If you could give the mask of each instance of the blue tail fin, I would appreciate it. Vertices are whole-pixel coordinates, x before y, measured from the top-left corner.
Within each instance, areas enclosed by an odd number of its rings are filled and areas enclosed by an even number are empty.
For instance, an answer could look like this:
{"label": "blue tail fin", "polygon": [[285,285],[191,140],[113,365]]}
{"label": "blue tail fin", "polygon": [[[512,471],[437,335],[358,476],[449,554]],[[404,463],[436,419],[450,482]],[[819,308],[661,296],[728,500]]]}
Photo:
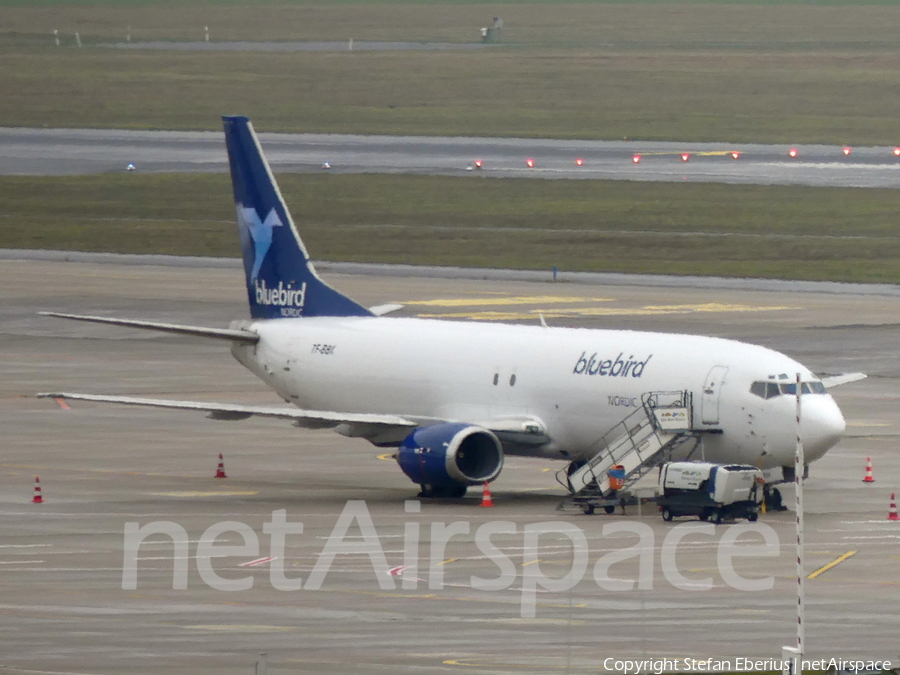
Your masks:
{"label": "blue tail fin", "polygon": [[251,315],[255,320],[307,316],[372,316],[371,312],[331,287],[318,277],[294,225],[248,118],[240,116],[225,116],[223,120],[239,226]]}

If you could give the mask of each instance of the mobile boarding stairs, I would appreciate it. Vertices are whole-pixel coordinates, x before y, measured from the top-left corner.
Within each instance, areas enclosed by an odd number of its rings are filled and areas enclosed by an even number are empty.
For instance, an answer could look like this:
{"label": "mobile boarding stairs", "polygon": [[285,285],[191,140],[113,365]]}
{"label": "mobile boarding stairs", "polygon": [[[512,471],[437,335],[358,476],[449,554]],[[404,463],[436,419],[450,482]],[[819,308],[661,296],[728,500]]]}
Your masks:
{"label": "mobile boarding stairs", "polygon": [[573,464],[557,473],[556,478],[571,494],[559,504],[558,510],[575,507],[590,515],[601,506],[607,513],[614,513],[615,507],[636,503],[635,497],[627,491],[633,484],[648,473],[670,459],[674,451],[687,444],[692,444],[686,451],[686,458],[690,458],[700,444],[700,431],[693,429],[692,394],[688,391],[649,392],[641,396],[641,406],[594,443],[597,453],[581,466]]}

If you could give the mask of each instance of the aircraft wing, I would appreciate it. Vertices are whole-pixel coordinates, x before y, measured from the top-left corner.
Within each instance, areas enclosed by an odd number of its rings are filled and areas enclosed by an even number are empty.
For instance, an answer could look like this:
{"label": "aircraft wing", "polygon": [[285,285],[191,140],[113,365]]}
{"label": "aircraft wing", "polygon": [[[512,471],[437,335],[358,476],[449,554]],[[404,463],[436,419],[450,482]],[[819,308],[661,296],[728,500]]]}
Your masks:
{"label": "aircraft wing", "polygon": [[[356,413],[310,410],[293,407],[255,406],[209,402],[61,392],[44,392],[36,394],[36,398],[52,398],[59,402],[67,400],[79,400],[147,407],[207,412],[209,418],[220,420],[240,420],[255,416],[290,420],[299,427],[314,428],[334,428],[345,436],[366,438],[376,444],[398,444],[413,428],[450,421],[442,418],[374,413]],[[529,416],[514,417],[484,420],[474,423],[495,433],[506,443],[537,445],[550,441],[543,421]]]}
{"label": "aircraft wing", "polygon": [[220,339],[250,344],[258,342],[259,336],[254,332],[238,329],[222,329],[197,326],[192,326],[137,320],[122,319],[85,315],[77,315],[46,311],[37,313],[41,315],[69,319],[87,322],[99,323],[134,328],[156,330],[170,333]]}
{"label": "aircraft wing", "polygon": [[254,406],[179,400],[57,392],[38,393],[37,398],[51,398],[59,400],[79,400],[112,403],[127,405],[208,412],[211,419],[238,420],[256,416],[286,419],[296,421],[302,426],[316,426],[327,427],[342,424],[357,424],[412,428],[426,422],[424,418],[410,418],[396,415],[306,410],[294,407]]}
{"label": "aircraft wing", "polygon": [[845,384],[868,378],[866,374],[857,372],[858,373],[851,373],[822,377],[821,380],[825,387],[829,389]]}

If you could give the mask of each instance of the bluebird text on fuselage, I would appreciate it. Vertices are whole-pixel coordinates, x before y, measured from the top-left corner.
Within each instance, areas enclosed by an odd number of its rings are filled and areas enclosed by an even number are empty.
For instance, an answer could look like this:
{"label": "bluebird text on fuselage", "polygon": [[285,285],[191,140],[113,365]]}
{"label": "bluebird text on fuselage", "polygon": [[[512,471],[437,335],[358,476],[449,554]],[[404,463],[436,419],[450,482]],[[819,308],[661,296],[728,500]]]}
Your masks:
{"label": "bluebird text on fuselage", "polygon": [[632,354],[625,360],[623,360],[624,351],[614,359],[607,359],[599,358],[596,352],[588,357],[586,350],[579,358],[575,365],[573,372],[575,374],[596,375],[610,377],[627,377],[640,378],[648,362],[652,359],[652,354],[641,360],[636,360]]}

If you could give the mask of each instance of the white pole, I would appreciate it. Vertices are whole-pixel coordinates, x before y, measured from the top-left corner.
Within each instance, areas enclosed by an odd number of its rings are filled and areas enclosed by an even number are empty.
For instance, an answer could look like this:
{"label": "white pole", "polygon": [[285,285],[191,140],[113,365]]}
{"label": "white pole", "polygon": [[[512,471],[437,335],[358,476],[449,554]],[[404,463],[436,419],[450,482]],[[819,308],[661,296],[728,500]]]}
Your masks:
{"label": "white pole", "polygon": [[209,28],[208,26],[204,26],[204,32],[205,42],[209,42],[210,40],[209,32]]}
{"label": "white pole", "polygon": [[797,609],[797,658],[802,662],[805,647],[804,622],[804,582],[805,578],[803,561],[804,557],[804,529],[803,492],[805,460],[801,432],[801,400],[802,390],[801,375],[797,372],[796,379],[796,443],[795,466],[796,529],[797,545],[797,578],[798,582]]}
{"label": "white pole", "polygon": [[80,34],[77,32],[75,33],[76,43],[79,48],[82,47],[82,43],[81,41]]}
{"label": "white pole", "polygon": [[352,36],[349,40],[349,51],[353,51],[353,39]]}

